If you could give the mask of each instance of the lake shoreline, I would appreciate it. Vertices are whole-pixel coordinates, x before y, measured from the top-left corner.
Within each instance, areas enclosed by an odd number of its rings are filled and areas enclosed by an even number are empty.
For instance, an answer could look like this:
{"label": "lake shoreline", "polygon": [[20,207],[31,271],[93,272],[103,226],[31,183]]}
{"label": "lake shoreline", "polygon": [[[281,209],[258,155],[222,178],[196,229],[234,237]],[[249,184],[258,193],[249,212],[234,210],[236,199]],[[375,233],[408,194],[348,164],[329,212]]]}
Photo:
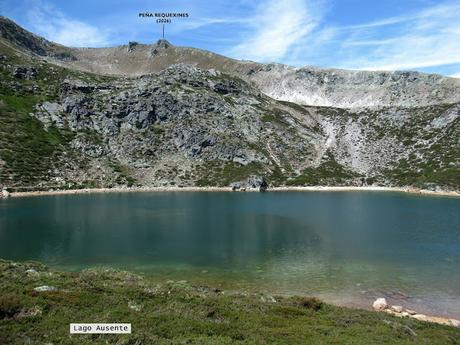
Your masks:
{"label": "lake shoreline", "polygon": [[[89,194],[114,193],[137,192],[227,192],[233,192],[232,187],[170,187],[129,187],[107,188],[93,188],[79,189],[59,190],[39,191],[17,192],[8,193],[10,197],[26,197],[35,196],[58,195]],[[265,192],[288,192],[292,191],[301,192],[363,192],[367,191],[374,192],[395,192],[412,194],[417,195],[460,197],[460,191],[438,191],[426,190],[409,187],[390,187],[368,186],[361,187],[353,186],[294,186],[292,187],[276,187],[268,188]],[[258,192],[258,189],[247,189],[246,192]]]}
{"label": "lake shoreline", "polygon": [[6,278],[1,281],[0,291],[6,291],[1,299],[0,310],[4,314],[0,321],[0,343],[21,343],[25,335],[44,342],[62,343],[63,339],[69,339],[68,331],[70,322],[121,322],[133,324],[136,339],[140,338],[149,343],[182,343],[185,335],[210,343],[231,343],[242,338],[251,343],[285,343],[286,339],[293,343],[305,343],[305,339],[311,339],[315,343],[357,343],[362,339],[366,339],[366,343],[408,343],[416,340],[423,343],[449,344],[460,335],[459,320],[416,315],[410,317],[390,309],[368,310],[346,307],[339,307],[312,296],[281,296],[243,290],[229,290],[217,285],[199,284],[185,280],[161,280],[128,271],[105,268],[92,268],[74,272],[54,270],[39,262],[14,262],[0,259],[0,273]]}

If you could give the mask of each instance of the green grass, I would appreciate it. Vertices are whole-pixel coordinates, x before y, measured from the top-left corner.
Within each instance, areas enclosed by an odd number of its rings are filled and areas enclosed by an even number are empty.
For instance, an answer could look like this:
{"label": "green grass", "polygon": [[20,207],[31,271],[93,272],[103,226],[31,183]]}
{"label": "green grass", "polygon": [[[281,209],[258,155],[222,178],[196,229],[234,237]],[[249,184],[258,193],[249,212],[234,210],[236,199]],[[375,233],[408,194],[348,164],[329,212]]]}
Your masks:
{"label": "green grass", "polygon": [[339,185],[347,182],[351,179],[359,177],[359,174],[346,169],[335,160],[332,154],[329,151],[326,155],[326,159],[316,168],[308,168],[302,171],[300,175],[290,179],[285,183],[289,186],[303,186],[308,185],[312,186],[317,185]]}
{"label": "green grass", "polygon": [[[386,314],[332,306],[310,297],[275,297],[276,302],[270,302],[268,296],[254,292],[225,291],[208,286],[206,282],[192,284],[185,281],[165,281],[153,276],[147,276],[109,269],[91,269],[73,273],[53,271],[38,263],[15,263],[0,260],[0,344],[6,344],[162,344],[460,344],[460,329],[417,321],[412,319],[400,319]],[[132,324],[132,335],[69,335],[69,324],[80,322],[120,322]],[[34,292],[34,287],[48,285],[58,288],[53,292]],[[30,268],[35,269],[38,273],[25,273]]]}
{"label": "green grass", "polygon": [[123,165],[118,162],[114,160],[111,160],[109,164],[113,171],[117,176],[115,182],[120,185],[125,185],[125,184],[129,187],[130,187],[134,186],[137,182],[135,178],[131,176],[129,169],[127,166]]}
{"label": "green grass", "polygon": [[10,105],[6,105],[0,100],[0,157],[6,164],[5,170],[0,177],[0,182],[9,185],[12,183],[26,185],[34,184],[47,178],[48,170],[52,168],[56,158],[67,146],[69,142],[73,137],[73,133],[67,130],[63,130],[51,127],[46,131],[43,127],[42,123],[36,119],[31,117],[27,112],[18,109],[27,109],[28,103],[16,103],[14,109]]}
{"label": "green grass", "polygon": [[234,162],[208,161],[201,166],[197,167],[195,175],[202,177],[195,182],[197,186],[227,186],[231,183],[246,180],[251,175],[264,175],[264,170],[262,164],[252,162],[246,165]]}

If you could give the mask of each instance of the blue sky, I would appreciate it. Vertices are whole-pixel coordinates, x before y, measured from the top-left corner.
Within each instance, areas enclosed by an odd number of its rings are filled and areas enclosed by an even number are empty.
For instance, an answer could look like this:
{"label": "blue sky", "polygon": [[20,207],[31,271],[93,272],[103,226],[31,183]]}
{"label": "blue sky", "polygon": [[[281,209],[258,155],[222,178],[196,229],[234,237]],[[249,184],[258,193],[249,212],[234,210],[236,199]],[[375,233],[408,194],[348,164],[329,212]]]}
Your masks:
{"label": "blue sky", "polygon": [[387,0],[381,1],[359,0],[266,0],[259,1],[241,0],[224,1],[220,0],[151,0],[81,0],[77,1],[39,0],[0,0],[0,13],[14,20],[27,29],[59,43],[72,46],[88,46],[97,47],[125,44],[129,41],[153,43],[161,36],[161,26],[154,23],[153,19],[137,17],[139,12],[189,12],[190,19],[177,19],[166,27],[166,38],[174,44],[205,49],[236,58],[265,62],[277,62],[298,66],[311,65],[352,69],[375,70],[416,70],[460,77],[460,1],[404,0]]}

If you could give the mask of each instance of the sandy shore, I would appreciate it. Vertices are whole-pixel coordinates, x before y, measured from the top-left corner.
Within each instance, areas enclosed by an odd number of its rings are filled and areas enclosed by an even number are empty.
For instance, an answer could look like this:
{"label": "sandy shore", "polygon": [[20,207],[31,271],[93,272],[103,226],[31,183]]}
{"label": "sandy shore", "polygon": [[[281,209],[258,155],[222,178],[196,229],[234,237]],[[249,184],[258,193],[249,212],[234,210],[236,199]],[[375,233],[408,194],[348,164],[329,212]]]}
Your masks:
{"label": "sandy shore", "polygon": [[[133,187],[131,188],[101,188],[87,189],[65,190],[36,191],[24,192],[18,192],[10,193],[10,197],[23,197],[32,196],[55,195],[85,194],[94,193],[109,193],[132,192],[230,192],[233,190],[229,187]],[[388,192],[398,192],[422,195],[432,195],[443,196],[460,197],[460,192],[456,191],[438,191],[424,190],[407,187],[388,187],[368,186],[364,187],[346,186],[314,186],[302,187],[274,187],[267,190],[269,192],[291,191],[306,192],[333,192],[354,191],[358,192],[363,191]],[[246,191],[258,191],[256,189]]]}

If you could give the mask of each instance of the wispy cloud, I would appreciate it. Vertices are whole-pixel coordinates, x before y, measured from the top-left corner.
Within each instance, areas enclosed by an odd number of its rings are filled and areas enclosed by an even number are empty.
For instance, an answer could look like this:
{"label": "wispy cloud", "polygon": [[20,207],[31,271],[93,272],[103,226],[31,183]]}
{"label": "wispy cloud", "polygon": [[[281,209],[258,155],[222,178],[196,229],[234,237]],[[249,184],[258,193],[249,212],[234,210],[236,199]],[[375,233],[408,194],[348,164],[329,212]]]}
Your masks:
{"label": "wispy cloud", "polygon": [[337,32],[342,41],[340,48],[341,54],[346,58],[339,63],[339,67],[372,70],[390,70],[424,68],[436,66],[456,64],[460,63],[460,23],[458,19],[460,15],[460,3],[447,3],[428,8],[406,16],[350,27],[338,28]]}
{"label": "wispy cloud", "polygon": [[79,47],[98,46],[106,46],[110,44],[109,35],[108,33],[94,26],[79,20],[74,19],[66,15],[50,4],[46,2],[38,0],[30,1],[26,14],[28,22],[32,30],[41,35],[54,42],[69,46]]}
{"label": "wispy cloud", "polygon": [[[369,7],[375,6],[364,0],[357,0],[345,8],[341,2],[334,0],[212,0],[195,0],[191,2],[172,0],[156,0],[154,4],[147,0],[132,0],[127,2],[104,0],[80,0],[82,4],[78,10],[68,2],[56,0],[0,0],[0,11],[16,20],[30,30],[51,40],[70,46],[104,46],[122,44],[132,40],[149,43],[161,37],[161,27],[151,19],[139,19],[137,12],[150,10],[175,11],[180,3],[180,10],[191,14],[187,20],[178,20],[166,27],[166,35],[174,44],[192,46],[210,50],[236,58],[253,60],[261,62],[280,62],[297,66],[311,65],[364,70],[402,70],[413,69],[459,76],[460,69],[460,0],[418,1],[397,9],[390,8],[391,16],[383,17],[376,13],[369,17]],[[101,12],[110,3],[109,11]],[[391,5],[381,5],[385,8]]]}
{"label": "wispy cloud", "polygon": [[460,64],[460,3],[456,1],[448,1],[410,13],[352,25],[333,26],[322,20],[329,9],[326,2],[303,0],[279,1],[267,0],[259,6],[245,34],[241,36],[241,42],[229,51],[232,56],[259,61],[283,61],[288,64],[301,65],[309,64],[360,70],[390,70],[429,69],[433,67]]}
{"label": "wispy cloud", "polygon": [[319,22],[318,7],[316,3],[312,1],[292,0],[281,1],[273,0],[268,0],[260,4],[256,9],[254,16],[249,18],[247,23],[249,31],[242,35],[242,42],[229,51],[231,55],[246,59],[260,61],[278,61],[283,58],[292,46],[297,44],[316,28]]}

